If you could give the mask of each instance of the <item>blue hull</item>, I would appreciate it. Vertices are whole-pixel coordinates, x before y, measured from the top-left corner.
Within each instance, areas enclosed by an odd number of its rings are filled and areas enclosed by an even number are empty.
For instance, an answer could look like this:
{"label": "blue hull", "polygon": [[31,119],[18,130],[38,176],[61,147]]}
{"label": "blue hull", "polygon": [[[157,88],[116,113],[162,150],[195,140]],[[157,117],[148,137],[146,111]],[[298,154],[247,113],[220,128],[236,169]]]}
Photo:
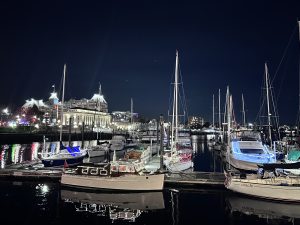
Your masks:
{"label": "blue hull", "polygon": [[43,159],[42,162],[44,165],[44,167],[63,167],[65,165],[65,161],[66,161],[68,166],[74,166],[82,163],[85,156],[80,156],[82,157],[77,157],[65,159]]}

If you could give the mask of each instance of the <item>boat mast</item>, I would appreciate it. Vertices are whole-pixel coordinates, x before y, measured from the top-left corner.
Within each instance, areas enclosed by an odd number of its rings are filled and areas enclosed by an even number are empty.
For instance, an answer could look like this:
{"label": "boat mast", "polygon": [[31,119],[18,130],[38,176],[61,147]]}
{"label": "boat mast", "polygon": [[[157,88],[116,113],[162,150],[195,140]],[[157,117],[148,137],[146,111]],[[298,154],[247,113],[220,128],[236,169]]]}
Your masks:
{"label": "boat mast", "polygon": [[99,113],[101,109],[101,104],[100,100],[102,93],[101,89],[101,85],[99,81],[99,99],[97,100],[95,110],[93,123],[93,128],[91,129],[94,129],[94,125],[97,129],[96,130],[96,138],[98,142],[99,136],[100,122],[99,117],[98,120],[99,120],[98,123],[99,124],[94,124],[95,123],[96,109],[98,107],[99,107],[98,109]]}
{"label": "boat mast", "polygon": [[131,124],[133,124],[133,100],[131,97]]}
{"label": "boat mast", "polygon": [[[178,97],[178,52],[176,49],[176,54],[175,73],[175,80],[174,84],[173,101],[173,106],[172,117],[171,142],[171,156],[174,152],[174,142],[175,144],[177,143],[178,135]],[[174,133],[175,130],[175,134]],[[175,137],[173,136],[175,135]]]}
{"label": "boat mast", "polygon": [[229,86],[227,86],[226,100],[227,104],[227,144],[229,148],[230,144],[230,135],[231,119],[231,114],[230,116],[231,112],[230,99]]}
{"label": "boat mast", "polygon": [[221,129],[221,119],[220,106],[220,88],[219,91],[218,102],[218,106],[219,114],[218,112],[219,125],[219,129]]}
{"label": "boat mast", "polygon": [[246,123],[245,112],[244,97],[242,92],[242,113],[243,123],[243,127],[246,127]]}
{"label": "boat mast", "polygon": [[[299,91],[298,89],[299,93],[298,93],[299,95],[299,99],[298,108],[298,112],[297,125],[296,123],[297,127],[297,133],[299,136],[299,132],[300,118],[300,56],[299,59],[299,66],[298,64],[299,68],[299,79],[298,77],[299,81],[298,80],[299,84],[299,87],[298,85]],[[298,21],[298,25],[299,37],[299,43],[300,41],[300,21]]]}
{"label": "boat mast", "polygon": [[267,63],[265,63],[265,75],[266,89],[267,105],[268,121],[268,132],[270,144],[270,147],[272,147],[272,143],[271,130],[271,120],[270,116],[271,116],[270,110],[269,95],[269,85],[268,70]]}
{"label": "boat mast", "polygon": [[214,116],[215,118],[214,105],[215,105],[214,102],[214,93],[213,95],[213,122],[212,126],[214,129],[215,123],[215,119]]}
{"label": "boat mast", "polygon": [[61,120],[60,135],[60,143],[62,146],[62,135],[63,119],[63,112],[64,100],[65,84],[66,68],[66,64],[64,64],[63,77],[63,86],[62,95],[61,110]]}
{"label": "boat mast", "polygon": [[175,98],[175,144],[177,144],[178,140],[178,52],[176,49],[176,60],[175,77],[175,95],[176,93]]}

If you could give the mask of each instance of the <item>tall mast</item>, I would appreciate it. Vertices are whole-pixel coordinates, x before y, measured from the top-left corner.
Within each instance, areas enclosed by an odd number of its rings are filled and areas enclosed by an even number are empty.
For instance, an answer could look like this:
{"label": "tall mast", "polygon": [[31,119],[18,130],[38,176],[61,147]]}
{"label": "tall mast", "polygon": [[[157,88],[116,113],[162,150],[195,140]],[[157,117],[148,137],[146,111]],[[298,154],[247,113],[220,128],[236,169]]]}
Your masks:
{"label": "tall mast", "polygon": [[[174,152],[174,144],[176,145],[178,137],[178,52],[176,49],[176,54],[175,73],[175,80],[174,84],[173,101],[173,105],[172,120],[171,139],[171,154],[175,153]],[[174,133],[175,130],[175,134]],[[173,136],[175,135],[175,137]]]}
{"label": "tall mast", "polygon": [[62,134],[63,118],[63,112],[64,100],[65,84],[66,68],[66,64],[64,64],[63,77],[63,86],[62,95],[61,110],[61,120],[60,135],[60,144],[62,141]]}
{"label": "tall mast", "polygon": [[176,50],[176,59],[175,76],[175,144],[177,144],[178,140],[178,62],[179,64],[178,59],[178,50]]}
{"label": "tall mast", "polygon": [[243,124],[244,128],[246,125],[245,110],[244,100],[243,93],[242,94],[242,114]]}
{"label": "tall mast", "polygon": [[[133,122],[133,100],[131,97],[131,125]],[[157,132],[158,132],[158,131],[157,130]]]}
{"label": "tall mast", "polygon": [[226,100],[227,104],[227,144],[229,148],[230,145],[230,133],[231,117],[231,112],[230,99],[229,86],[227,86]]}
{"label": "tall mast", "polygon": [[218,98],[219,96],[218,101],[219,99],[218,103],[218,107],[219,113],[218,112],[219,125],[219,129],[221,129],[221,116],[220,109],[221,111],[220,106],[220,88],[219,90],[219,94]]}
{"label": "tall mast", "polygon": [[102,94],[101,85],[99,81],[99,96],[98,105],[99,109],[98,109],[100,113],[101,108],[101,104],[100,99]]}
{"label": "tall mast", "polygon": [[271,129],[271,117],[270,119],[271,114],[270,110],[269,95],[269,87],[270,89],[269,85],[268,70],[267,63],[265,63],[265,75],[266,89],[267,105],[268,121],[268,133],[269,137],[270,145],[272,148],[272,144]]}
{"label": "tall mast", "polygon": [[[299,72],[298,70],[299,74],[299,79],[298,83],[299,81],[299,87],[298,85],[299,91],[298,89],[299,93],[299,99],[298,108],[298,112],[297,125],[296,123],[297,127],[297,133],[299,136],[299,132],[300,118],[300,56],[299,58],[299,66],[298,64],[299,68]],[[298,25],[299,37],[299,43],[300,41],[300,21],[298,21]]]}
{"label": "tall mast", "polygon": [[214,118],[215,120],[214,116],[215,118],[214,105],[215,105],[214,102],[214,93],[213,96],[213,125],[212,123],[214,129],[215,123]]}

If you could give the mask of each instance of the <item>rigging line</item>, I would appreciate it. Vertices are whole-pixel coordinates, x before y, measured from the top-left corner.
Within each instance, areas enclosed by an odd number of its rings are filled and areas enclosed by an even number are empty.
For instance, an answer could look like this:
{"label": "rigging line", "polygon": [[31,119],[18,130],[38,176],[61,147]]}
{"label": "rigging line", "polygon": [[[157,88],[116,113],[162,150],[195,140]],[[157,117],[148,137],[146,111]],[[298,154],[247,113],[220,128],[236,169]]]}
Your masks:
{"label": "rigging line", "polygon": [[279,124],[279,113],[278,113],[276,101],[274,99],[273,88],[270,89],[271,95],[271,99],[273,108],[274,114],[275,125],[278,137],[280,140]]}
{"label": "rigging line", "polygon": [[186,112],[187,119],[188,117],[188,110],[186,102],[186,98],[183,84],[183,80],[181,71],[181,67],[179,63],[179,70],[180,80],[182,88],[183,100],[183,110],[185,113],[184,112],[184,116]]}
{"label": "rigging line", "polygon": [[284,58],[285,58],[286,53],[288,49],[292,39],[298,27],[298,23],[297,26],[296,25],[292,33],[292,34],[289,39],[288,43],[284,51],[283,57],[282,57],[280,62],[277,68],[273,78],[271,82],[271,84],[272,84],[278,73],[280,67],[282,63]]}
{"label": "rigging line", "polygon": [[256,120],[255,118],[256,123],[258,120],[261,126],[261,118],[260,120],[262,112],[266,96],[265,98],[265,95],[263,93],[264,87],[263,89],[262,87],[266,86],[265,85],[265,83],[264,78],[261,86],[261,91],[260,100],[260,101],[262,104],[261,103],[260,108],[256,116]]}
{"label": "rigging line", "polygon": [[[290,37],[287,45],[284,51],[283,55],[277,68],[273,78],[271,82],[272,85],[278,73],[280,68],[283,61],[286,56],[287,51],[289,48],[292,40],[298,27],[298,24],[296,25]],[[283,81],[285,77],[283,76],[281,81],[278,93],[276,99],[276,101],[279,101],[280,94],[282,89],[283,83]]]}

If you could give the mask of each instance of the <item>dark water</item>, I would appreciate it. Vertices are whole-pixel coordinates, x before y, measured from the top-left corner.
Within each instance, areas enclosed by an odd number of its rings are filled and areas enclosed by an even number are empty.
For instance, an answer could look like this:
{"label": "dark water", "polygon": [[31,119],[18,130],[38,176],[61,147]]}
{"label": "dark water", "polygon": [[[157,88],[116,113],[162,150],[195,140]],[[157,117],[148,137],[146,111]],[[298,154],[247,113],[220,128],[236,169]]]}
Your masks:
{"label": "dark water", "polygon": [[[61,188],[59,183],[53,182],[17,182],[0,180],[0,215],[2,224],[85,224],[93,225],[108,224],[157,224],[172,225],[227,224],[241,224],[245,225],[256,224],[300,224],[300,205],[294,204],[284,204],[268,201],[258,200],[235,194],[226,190],[214,189],[166,189],[162,192],[144,193],[120,193],[98,192],[80,192]],[[206,142],[198,138],[193,140],[193,145],[196,151],[195,158],[195,170],[202,171],[222,171],[223,164],[218,152],[209,148]],[[39,145],[38,150],[33,149],[31,144],[24,148],[24,144],[13,150],[11,145],[5,145],[0,147],[2,157],[4,147],[4,165],[26,158],[28,160],[41,150]]]}

